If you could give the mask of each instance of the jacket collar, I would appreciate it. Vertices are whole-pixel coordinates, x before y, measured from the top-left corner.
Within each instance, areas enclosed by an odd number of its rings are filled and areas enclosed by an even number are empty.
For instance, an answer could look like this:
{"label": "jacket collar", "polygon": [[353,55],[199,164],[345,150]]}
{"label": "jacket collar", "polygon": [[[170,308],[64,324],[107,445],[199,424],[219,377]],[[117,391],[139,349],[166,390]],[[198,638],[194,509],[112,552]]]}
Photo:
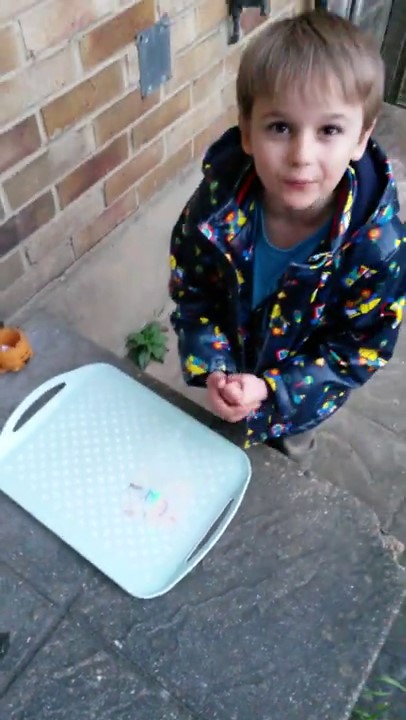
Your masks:
{"label": "jacket collar", "polygon": [[[216,245],[228,257],[232,251],[244,253],[250,252],[249,244],[244,238],[242,231],[248,223],[252,223],[260,202],[261,185],[252,160],[242,149],[240,131],[237,126],[229,130],[209,148],[203,162],[203,170],[210,196],[210,213],[199,222],[199,228],[205,237]],[[340,185],[338,206],[333,222],[328,249],[334,253],[339,249],[348,235],[357,235],[362,228],[371,224],[385,224],[400,210],[393,173],[389,162],[375,141],[370,140],[366,151],[361,160],[348,166]]]}
{"label": "jacket collar", "polygon": [[[253,235],[242,231],[248,226],[253,227],[255,222],[256,215],[259,211],[261,202],[260,184],[252,163],[247,168],[244,175],[234,193],[225,204],[215,208],[209,218],[200,222],[199,229],[204,236],[211,242],[216,245],[230,262],[233,256],[242,256],[247,259],[252,253],[253,247]],[[357,178],[354,168],[349,166],[341,182],[338,192],[338,206],[333,220],[329,241],[322,252],[318,252],[309,259],[308,264],[312,266],[316,263],[317,267],[343,244],[350,224],[357,190]]]}

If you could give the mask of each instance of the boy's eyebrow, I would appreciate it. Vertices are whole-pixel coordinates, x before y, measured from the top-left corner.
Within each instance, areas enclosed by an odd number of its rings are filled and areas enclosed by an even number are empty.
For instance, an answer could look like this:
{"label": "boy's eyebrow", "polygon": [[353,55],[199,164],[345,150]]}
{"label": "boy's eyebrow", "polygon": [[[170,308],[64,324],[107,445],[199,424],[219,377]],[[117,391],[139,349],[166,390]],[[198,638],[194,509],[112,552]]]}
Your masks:
{"label": "boy's eyebrow", "polygon": [[[262,119],[274,118],[278,118],[289,119],[289,113],[282,110],[274,109],[275,110],[263,112]],[[344,113],[328,113],[322,116],[322,121],[343,121],[348,119]]]}
{"label": "boy's eyebrow", "polygon": [[326,119],[331,120],[346,120],[347,118],[347,116],[343,113],[334,113],[330,114],[326,114],[325,116],[322,116]]}

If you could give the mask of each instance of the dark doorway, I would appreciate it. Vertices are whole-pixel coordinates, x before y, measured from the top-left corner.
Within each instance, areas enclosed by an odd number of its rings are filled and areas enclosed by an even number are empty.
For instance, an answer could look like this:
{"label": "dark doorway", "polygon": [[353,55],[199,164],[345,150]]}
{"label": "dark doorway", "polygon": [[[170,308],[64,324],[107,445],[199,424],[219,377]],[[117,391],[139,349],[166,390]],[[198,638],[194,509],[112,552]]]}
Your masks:
{"label": "dark doorway", "polygon": [[387,70],[386,100],[391,103],[406,107],[406,0],[394,0],[392,7],[386,32],[383,42],[382,51]]}
{"label": "dark doorway", "polygon": [[386,94],[385,98],[387,102],[400,105],[406,107],[406,0],[321,0],[315,5],[326,7],[332,11],[345,16],[374,36],[380,44],[387,71]]}

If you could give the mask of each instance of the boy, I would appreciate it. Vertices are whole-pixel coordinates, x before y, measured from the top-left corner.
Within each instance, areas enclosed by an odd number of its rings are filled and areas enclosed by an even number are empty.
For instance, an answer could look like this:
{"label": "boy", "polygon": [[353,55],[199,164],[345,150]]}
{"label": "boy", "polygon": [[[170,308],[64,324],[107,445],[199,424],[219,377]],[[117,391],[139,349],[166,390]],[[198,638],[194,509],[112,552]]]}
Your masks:
{"label": "boy", "polygon": [[392,357],[402,317],[406,284],[406,241],[404,228],[397,216],[399,205],[390,166],[381,149],[370,139],[383,98],[384,66],[374,43],[347,20],[326,12],[314,11],[268,25],[247,48],[242,58],[237,81],[239,128],[231,129],[209,149],[203,164],[204,178],[174,227],[171,244],[171,295],[177,306],[171,320],[179,339],[179,350],[186,383],[206,387],[212,411],[228,422],[247,421],[247,446],[280,438],[286,453],[299,460],[314,446],[313,429],[341,406],[354,388],[361,386]]}

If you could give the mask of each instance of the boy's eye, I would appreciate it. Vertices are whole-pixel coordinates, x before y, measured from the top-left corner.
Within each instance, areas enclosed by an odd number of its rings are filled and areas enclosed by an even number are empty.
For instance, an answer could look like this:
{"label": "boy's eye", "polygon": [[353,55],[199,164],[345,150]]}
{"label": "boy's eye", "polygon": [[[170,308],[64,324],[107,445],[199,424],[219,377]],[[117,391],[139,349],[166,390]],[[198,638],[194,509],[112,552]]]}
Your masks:
{"label": "boy's eye", "polygon": [[276,122],[274,122],[269,125],[268,128],[272,133],[277,134],[281,134],[281,135],[289,133],[290,128],[289,127],[286,122],[280,121]]}
{"label": "boy's eye", "polygon": [[327,126],[323,126],[322,131],[323,134],[327,136],[332,136],[343,133],[342,132],[342,128],[338,126],[334,125],[325,125]]}

